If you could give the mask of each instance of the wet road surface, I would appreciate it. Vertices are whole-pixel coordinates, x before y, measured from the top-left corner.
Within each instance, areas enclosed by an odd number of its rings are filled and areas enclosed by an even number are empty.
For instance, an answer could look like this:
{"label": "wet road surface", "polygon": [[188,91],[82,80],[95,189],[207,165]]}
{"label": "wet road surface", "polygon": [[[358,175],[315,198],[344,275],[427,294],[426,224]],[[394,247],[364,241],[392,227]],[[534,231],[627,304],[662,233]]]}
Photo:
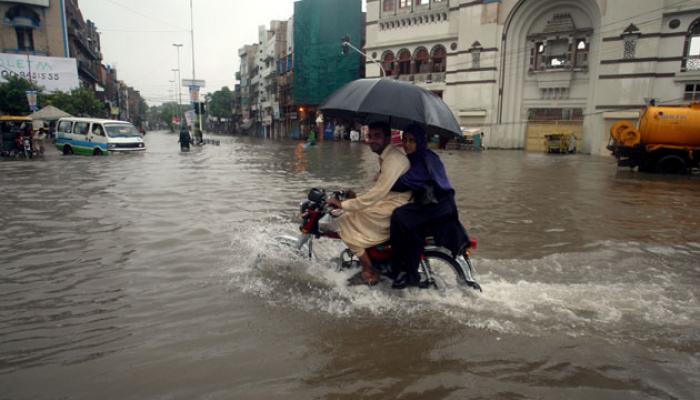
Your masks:
{"label": "wet road surface", "polygon": [[700,392],[700,232],[700,179],[696,177],[664,177],[617,171],[612,159],[584,156],[550,156],[513,151],[441,152],[457,195],[462,220],[479,243],[474,261],[484,292],[391,291],[387,282],[373,289],[343,285],[349,273],[332,271],[327,260],[343,249],[339,242],[317,242],[323,260],[308,263],[276,248],[271,236],[295,232],[297,205],[309,188],[368,188],[377,169],[376,157],[365,146],[353,143],[323,143],[306,151],[296,142],[275,142],[243,137],[219,137],[221,144],[179,153],[176,135],[157,132],[146,135],[146,153],[98,157],[47,155],[43,160],[0,162],[0,399],[311,399],[697,399]]}

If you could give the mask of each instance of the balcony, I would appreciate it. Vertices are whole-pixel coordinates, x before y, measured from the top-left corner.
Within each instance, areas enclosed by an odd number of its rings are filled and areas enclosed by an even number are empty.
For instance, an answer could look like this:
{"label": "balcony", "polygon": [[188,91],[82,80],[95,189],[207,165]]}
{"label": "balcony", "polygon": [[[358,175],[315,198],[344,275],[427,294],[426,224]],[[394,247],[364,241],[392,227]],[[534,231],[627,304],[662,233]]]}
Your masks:
{"label": "balcony", "polygon": [[78,44],[92,59],[97,60],[102,60],[102,54],[94,49],[90,46],[91,39],[86,38],[82,32],[76,28],[72,28],[68,30],[70,35],[74,37],[74,42]]}
{"label": "balcony", "polygon": [[96,82],[99,81],[99,77],[96,68],[89,62],[81,60],[79,60],[78,63],[78,67],[79,71],[86,75],[94,81]]}

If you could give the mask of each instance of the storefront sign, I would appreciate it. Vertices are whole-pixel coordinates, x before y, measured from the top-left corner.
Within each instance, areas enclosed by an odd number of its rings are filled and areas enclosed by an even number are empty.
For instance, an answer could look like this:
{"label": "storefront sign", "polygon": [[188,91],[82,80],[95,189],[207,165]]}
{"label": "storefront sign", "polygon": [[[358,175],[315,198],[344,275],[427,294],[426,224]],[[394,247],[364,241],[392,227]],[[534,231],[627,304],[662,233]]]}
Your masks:
{"label": "storefront sign", "polygon": [[4,53],[0,53],[0,82],[6,82],[6,78],[10,76],[15,76],[29,80],[31,70],[31,81],[35,84],[50,92],[55,91],[62,91],[67,92],[79,87],[79,84],[76,60],[72,58],[49,57]]}

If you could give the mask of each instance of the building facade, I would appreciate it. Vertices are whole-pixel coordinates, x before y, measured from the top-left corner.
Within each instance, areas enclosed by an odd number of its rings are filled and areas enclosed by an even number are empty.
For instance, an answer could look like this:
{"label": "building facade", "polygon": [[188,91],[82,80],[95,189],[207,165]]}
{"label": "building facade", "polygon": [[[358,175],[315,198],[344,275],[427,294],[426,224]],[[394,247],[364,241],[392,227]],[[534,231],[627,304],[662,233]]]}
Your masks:
{"label": "building facade", "polygon": [[317,116],[317,107],[334,91],[349,82],[359,78],[360,55],[354,51],[343,54],[341,44],[342,38],[346,37],[357,46],[361,46],[364,19],[360,0],[303,0],[295,2],[294,12],[293,54],[293,69],[292,94],[296,108],[300,136],[305,136],[312,126],[316,126],[320,120]]}
{"label": "building facade", "polygon": [[248,133],[255,125],[257,113],[257,86],[253,88],[252,79],[257,74],[256,65],[256,59],[258,52],[258,44],[244,45],[238,52],[239,60],[239,70],[236,74],[236,78],[239,82],[240,89],[239,110],[239,115],[238,119],[240,120],[239,130]]}
{"label": "building facade", "polygon": [[0,45],[3,53],[29,54],[34,55],[56,57],[68,57],[67,39],[64,34],[63,1],[36,0],[30,1],[12,1],[0,0],[0,16],[2,16],[2,25],[0,25]]}
{"label": "building facade", "polygon": [[[484,143],[489,147],[542,151],[546,133],[574,133],[578,138],[581,152],[606,155],[610,126],[619,119],[635,119],[641,109],[651,98],[660,103],[677,103],[700,97],[700,0],[367,0],[366,53],[380,62],[388,77],[414,82],[443,97],[463,127],[479,127],[485,132]],[[378,64],[367,60],[367,77],[377,77],[383,74]]]}
{"label": "building facade", "polygon": [[100,91],[105,90],[100,83],[103,79],[100,75],[101,71],[102,55],[100,41],[100,36],[94,23],[89,20],[85,21],[83,17],[77,0],[65,0],[68,40],[70,56],[76,59],[78,66],[78,73],[81,85],[95,91]]}

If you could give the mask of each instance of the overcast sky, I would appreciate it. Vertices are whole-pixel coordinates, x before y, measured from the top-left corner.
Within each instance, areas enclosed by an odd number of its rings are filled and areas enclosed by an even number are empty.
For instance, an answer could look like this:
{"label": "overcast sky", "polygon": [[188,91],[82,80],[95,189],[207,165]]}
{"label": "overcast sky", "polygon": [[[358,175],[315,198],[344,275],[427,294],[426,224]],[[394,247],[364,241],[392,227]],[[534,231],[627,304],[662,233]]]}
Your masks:
{"label": "overcast sky", "polygon": [[[172,43],[182,43],[181,62],[182,78],[191,78],[192,68],[190,30],[190,0],[80,0],[79,4],[84,18],[94,21],[101,35],[103,63],[116,66],[119,78],[140,92],[150,105],[167,101],[172,94],[170,80],[175,79],[171,69],[177,68],[177,53]],[[264,24],[269,27],[269,20],[286,20],[293,15],[293,0],[193,0],[194,12],[195,58],[196,78],[207,80],[203,93],[215,91],[226,85],[233,89],[239,61],[237,51],[242,45],[257,42],[257,27]],[[187,92],[183,89],[183,102],[187,99]]]}

